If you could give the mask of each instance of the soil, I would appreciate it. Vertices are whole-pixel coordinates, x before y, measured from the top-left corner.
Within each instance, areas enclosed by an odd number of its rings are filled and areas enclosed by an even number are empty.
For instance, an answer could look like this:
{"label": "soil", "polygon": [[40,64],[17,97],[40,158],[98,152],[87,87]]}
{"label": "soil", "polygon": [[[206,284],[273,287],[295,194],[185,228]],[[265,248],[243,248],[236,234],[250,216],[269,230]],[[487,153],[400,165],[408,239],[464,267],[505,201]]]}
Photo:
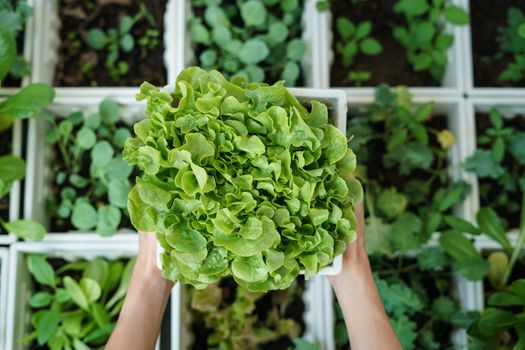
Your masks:
{"label": "soil", "polygon": [[[257,65],[265,71],[265,83],[272,84],[280,80],[280,76],[284,68],[286,60],[281,57],[286,54],[286,49],[285,45],[290,41],[297,38],[301,39],[302,31],[302,25],[295,25],[287,26],[289,33],[285,43],[283,43],[280,49],[276,48],[272,49],[268,58]],[[193,44],[195,64],[199,66],[199,57],[203,51],[210,48],[210,45]],[[278,18],[282,18],[283,12],[280,5],[276,5],[271,7],[267,6],[268,11]],[[195,18],[204,18],[204,13],[205,7],[201,6],[192,6],[192,12]],[[244,28],[244,23],[240,15],[240,11],[237,11],[238,15],[231,19],[232,26]],[[300,87],[305,85],[305,80],[303,68],[299,64],[300,74],[294,86]],[[224,8],[231,6],[238,8],[238,1],[234,0],[223,0],[220,7]],[[226,77],[229,74],[221,67],[217,65],[213,68],[221,71]],[[304,0],[299,0],[299,8],[304,8]],[[218,49],[219,58],[222,50]],[[298,23],[302,20],[299,18]],[[234,37],[239,37],[234,34]]]}
{"label": "soil", "polygon": [[[0,156],[6,155],[11,153],[12,141],[12,129],[10,128],[0,133]],[[5,221],[8,221],[9,217],[9,194],[7,194],[0,199],[0,218]],[[0,226],[0,234],[4,233],[1,224]]]}
{"label": "soil", "polygon": [[[59,13],[61,23],[60,34],[61,42],[58,49],[59,59],[57,64],[54,85],[59,86],[137,86],[146,81],[158,86],[166,85],[166,71],[163,58],[164,50],[163,36],[164,14],[167,0],[154,0],[104,1],[105,4],[97,5],[94,1],[66,0],[60,0]],[[100,28],[105,31],[112,28],[118,28],[119,19],[126,15],[132,16],[138,12],[140,2],[144,3],[155,20],[155,29],[160,30],[159,45],[154,49],[149,51],[145,58],[140,57],[140,50],[137,40],[149,29],[153,29],[148,21],[144,19],[136,23],[132,30],[132,34],[136,42],[135,47],[130,53],[120,52],[121,58],[129,64],[129,72],[115,80],[111,78],[108,70],[105,66],[107,50],[96,51],[90,48],[86,43],[85,39],[89,30],[93,28]],[[85,63],[90,63],[93,68],[86,72],[81,71]],[[74,33],[74,40],[69,39],[70,33]]]}
{"label": "soil", "polygon": [[[65,186],[69,186],[67,180],[61,185],[56,185],[56,176],[52,177],[52,193],[48,198],[48,202],[47,209],[50,220],[50,232],[66,232],[79,230],[71,223],[71,216],[63,219],[58,216],[58,206],[60,203],[60,195],[61,191]],[[55,144],[53,151],[54,157],[52,168],[52,173],[56,175],[61,171],[71,173],[67,168],[64,159],[61,155],[58,145]],[[91,160],[90,151],[85,151],[80,161],[81,165],[81,170],[78,174],[86,179],[90,179],[90,168]],[[126,211],[122,211],[121,221],[118,228],[132,228],[130,219]],[[79,197],[85,196],[89,191],[92,186],[89,185],[83,188],[78,188],[74,187]],[[107,204],[109,200],[102,197],[104,200],[97,202],[90,202],[95,208]],[[115,128],[126,127],[130,126],[122,122],[115,123]],[[76,134],[82,125],[76,125],[73,129],[72,134]],[[133,179],[138,174],[134,172],[128,178]],[[121,150],[115,150],[115,153],[119,153]],[[111,140],[107,140],[112,144]],[[92,195],[90,198],[94,198]]]}
{"label": "soil", "polygon": [[513,6],[521,9],[525,9],[525,0],[498,0],[497,7],[492,0],[476,0],[470,2],[471,29],[474,72],[474,84],[478,87],[521,87],[525,86],[525,81],[516,83],[499,80],[499,76],[509,63],[513,61],[512,55],[506,55],[500,59],[495,57],[499,52],[499,46],[496,40],[498,33],[498,27],[506,26],[507,20],[507,12],[508,8]]}
{"label": "soil", "polygon": [[[519,191],[512,192],[508,191],[502,191],[501,186],[493,179],[487,178],[479,179],[480,197],[480,205],[483,206],[487,203],[492,203],[491,207],[493,207],[502,218],[507,222],[509,228],[518,228],[520,223],[520,211],[522,199],[522,193]],[[507,173],[513,173],[517,178],[522,175],[525,171],[522,166],[519,166],[507,152],[507,153],[502,163],[504,168]],[[489,114],[485,113],[478,113],[476,116],[476,131],[477,135],[484,134],[484,131],[491,126]],[[521,131],[525,130],[525,116],[517,116],[511,119],[504,119],[504,125]],[[496,198],[503,193],[506,193],[508,197],[504,205],[498,205]],[[509,211],[508,206],[509,203],[515,203],[516,211]],[[477,145],[481,148],[488,148],[487,145]]]}
{"label": "soil", "polygon": [[[194,314],[191,329],[194,338],[194,342],[191,346],[191,350],[205,350],[209,349],[208,340],[209,336],[213,333],[211,329],[207,328],[204,323],[203,315],[196,311],[191,311]],[[301,328],[301,333],[303,333],[305,328],[303,317],[305,306],[301,297],[296,297],[288,306],[284,314],[279,313],[282,318],[291,318],[300,324]],[[256,303],[256,307],[255,312],[260,320],[266,319],[268,312],[275,304],[272,299],[274,295],[282,291],[272,291],[267,293],[260,299]],[[225,278],[219,283],[223,291],[223,303],[231,305],[235,298],[235,292],[237,285],[232,278]],[[293,348],[293,340],[289,337],[284,336],[276,340],[262,345],[257,349],[249,349],[252,350],[263,350],[286,349]],[[298,295],[302,295],[305,283],[303,278],[297,278],[297,284],[293,284],[291,288],[299,288],[299,293],[295,291]]]}
{"label": "soil", "polygon": [[[334,0],[331,4],[333,18],[332,22],[334,62],[331,68],[330,86],[355,86],[347,77],[350,70],[363,71],[368,71],[372,73],[371,79],[363,83],[364,86],[374,86],[384,83],[394,86],[398,85],[417,86],[441,86],[440,82],[435,80],[428,72],[415,72],[406,57],[406,50],[392,35],[394,23],[405,23],[404,17],[393,12],[393,8],[397,0],[372,0],[355,2],[346,0]],[[339,55],[335,52],[335,44],[341,40],[336,28],[336,20],[337,16],[344,16],[357,23],[367,20],[371,21],[373,25],[371,36],[380,42],[384,49],[378,56],[357,55],[351,69],[344,67]]]}

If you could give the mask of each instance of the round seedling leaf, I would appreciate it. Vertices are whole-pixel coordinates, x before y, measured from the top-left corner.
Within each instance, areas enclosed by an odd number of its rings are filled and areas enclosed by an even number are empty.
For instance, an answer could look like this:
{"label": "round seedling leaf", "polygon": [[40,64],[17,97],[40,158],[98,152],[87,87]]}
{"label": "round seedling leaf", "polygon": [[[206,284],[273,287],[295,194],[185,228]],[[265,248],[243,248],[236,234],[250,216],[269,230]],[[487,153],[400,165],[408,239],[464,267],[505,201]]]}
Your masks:
{"label": "round seedling leaf", "polygon": [[108,41],[108,39],[105,33],[105,32],[98,28],[90,29],[87,35],[87,43],[91,48],[95,50],[99,50],[103,49],[106,45]]}
{"label": "round seedling leaf", "polygon": [[300,70],[299,66],[296,62],[292,61],[288,61],[286,64],[282,74],[282,79],[285,80],[285,84],[288,86],[293,86],[298,78],[300,74]]}
{"label": "round seedling leaf", "polygon": [[304,41],[300,39],[293,39],[288,43],[287,48],[287,57],[292,60],[299,61],[303,58],[305,52],[306,46]]}
{"label": "round seedling leaf", "polygon": [[127,34],[132,28],[134,24],[134,23],[133,19],[129,16],[125,16],[121,18],[119,22],[119,31],[121,35]]}
{"label": "round seedling leaf", "polygon": [[267,13],[266,8],[259,0],[250,0],[242,4],[240,8],[241,16],[246,26],[258,26],[263,24],[266,20]]}
{"label": "round seedling leaf", "polygon": [[269,50],[267,46],[263,41],[256,39],[252,39],[247,41],[243,44],[241,49],[238,53],[238,56],[241,61],[246,64],[255,64],[264,60],[269,54]]}
{"label": "round seedling leaf", "polygon": [[469,17],[466,11],[463,9],[457,6],[452,5],[446,7],[444,12],[445,16],[446,19],[453,24],[460,25],[464,25],[469,23]]}
{"label": "round seedling leaf", "polygon": [[231,33],[228,27],[222,26],[217,26],[213,28],[212,32],[212,36],[215,43],[219,46],[223,48],[225,48],[230,41],[231,41],[232,37]]}
{"label": "round seedling leaf", "polygon": [[525,39],[525,23],[522,23],[518,28],[518,34],[520,37]]}
{"label": "round seedling leaf", "polygon": [[284,42],[288,36],[289,32],[287,26],[280,22],[274,22],[270,24],[267,36],[267,41],[271,44],[275,45],[275,44]]}
{"label": "round seedling leaf", "polygon": [[120,41],[120,45],[123,51],[126,52],[130,52],[133,50],[135,42],[133,37],[129,34],[126,34],[126,35],[122,37]]}
{"label": "round seedling leaf", "polygon": [[126,208],[127,204],[127,198],[129,193],[131,189],[131,186],[127,178],[121,178],[119,179],[112,179],[109,184],[108,191],[108,197],[111,204],[117,207],[122,208]]}
{"label": "round seedling leaf", "polygon": [[228,18],[226,14],[222,8],[216,5],[211,5],[206,8],[204,16],[205,18],[206,23],[212,27],[219,26],[224,26],[229,27],[230,23]]}
{"label": "round seedling leaf", "polygon": [[130,131],[126,128],[118,128],[114,135],[113,141],[115,145],[123,149],[125,141],[132,136]]}
{"label": "round seedling leaf", "polygon": [[86,127],[82,127],[78,132],[76,136],[76,142],[79,147],[83,149],[91,149],[96,143],[96,136],[94,132],[90,128]]}
{"label": "round seedling leaf", "polygon": [[217,57],[217,52],[213,49],[206,49],[208,50],[203,51],[199,57],[201,63],[203,67],[204,68],[211,67],[216,63]]}
{"label": "round seedling leaf", "polygon": [[208,44],[210,43],[210,34],[207,28],[199,21],[192,21],[189,25],[191,38],[195,43]]}
{"label": "round seedling leaf", "polygon": [[[121,220],[121,213],[120,209],[113,205],[105,205],[98,208],[98,220],[96,230],[97,233],[102,236],[110,236],[114,234],[117,230]],[[126,195],[126,202],[127,200],[127,193]]]}
{"label": "round seedling leaf", "polygon": [[98,217],[97,216],[97,212],[93,206],[87,202],[82,200],[78,200],[73,208],[73,212],[71,218],[72,224],[78,229],[82,230],[86,230],[93,229],[97,224]]}
{"label": "round seedling leaf", "polygon": [[244,70],[248,76],[249,80],[252,82],[263,82],[265,77],[265,74],[263,69],[257,66],[253,65],[248,65]]}
{"label": "round seedling leaf", "polygon": [[369,38],[361,42],[360,47],[361,50],[364,54],[372,56],[378,55],[382,50],[382,46],[377,40]]}
{"label": "round seedling leaf", "polygon": [[118,104],[114,101],[109,99],[104,99],[106,100],[102,101],[99,107],[99,112],[101,116],[103,121],[109,124],[116,122],[119,118],[119,108]]}

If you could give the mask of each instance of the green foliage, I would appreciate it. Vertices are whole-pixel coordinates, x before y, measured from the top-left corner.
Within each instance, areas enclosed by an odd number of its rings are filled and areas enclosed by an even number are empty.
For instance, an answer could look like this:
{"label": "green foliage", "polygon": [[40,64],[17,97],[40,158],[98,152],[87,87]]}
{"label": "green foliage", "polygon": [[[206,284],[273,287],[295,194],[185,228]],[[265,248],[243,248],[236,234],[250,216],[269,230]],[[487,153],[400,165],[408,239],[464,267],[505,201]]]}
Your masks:
{"label": "green foliage", "polygon": [[[372,23],[369,21],[364,21],[355,25],[352,21],[345,17],[338,17],[336,23],[336,28],[341,40],[337,42],[336,47],[337,52],[342,58],[343,66],[347,68],[351,67],[356,56],[360,53],[370,56],[374,56],[380,54],[382,51],[382,46],[378,41],[370,36],[372,29]],[[365,71],[351,71],[348,78],[357,84],[370,79],[370,73]]]}
{"label": "green foliage", "polygon": [[136,137],[126,141],[123,157],[145,173],[138,179],[127,200],[132,224],[139,230],[147,231],[156,230],[164,252],[161,257],[165,277],[202,288],[231,274],[239,284],[253,291],[287,288],[303,268],[308,279],[345,250],[344,239],[354,239],[356,221],[352,207],[361,200],[362,190],[359,182],[348,177],[355,167],[355,157],[342,133],[329,123],[327,106],[312,100],[310,113],[280,83],[270,86],[258,83],[230,83],[217,71],[206,72],[195,66],[182,71],[177,80],[175,95],[178,106],[172,107],[173,97],[146,83],[142,85],[138,100],[147,100],[146,118],[134,126]]}
{"label": "green foliage", "polygon": [[400,88],[394,91],[385,86],[380,86],[376,91],[375,101],[364,109],[350,115],[348,123],[348,133],[351,138],[350,145],[355,151],[360,163],[357,173],[360,180],[365,184],[367,196],[366,204],[368,209],[366,236],[368,253],[378,253],[390,255],[397,251],[405,252],[419,247],[429,239],[432,234],[444,225],[443,218],[450,212],[453,205],[462,201],[468,191],[464,183],[451,184],[446,163],[447,151],[451,144],[440,142],[439,137],[445,132],[452,133],[432,117],[433,102],[416,106],[411,102],[411,98],[406,89]]}
{"label": "green foliage", "polygon": [[98,111],[87,116],[81,111],[74,112],[63,118],[48,112],[45,116],[50,125],[45,137],[47,143],[54,146],[57,162],[52,166],[57,193],[52,193],[48,199],[50,216],[60,230],[67,230],[71,227],[80,230],[96,230],[99,235],[106,236],[114,234],[121,225],[122,217],[127,216],[127,196],[131,188],[130,179],[132,168],[119,156],[125,141],[131,134],[127,126],[121,126],[119,106],[113,100],[104,100],[100,105]]}
{"label": "green foliage", "polygon": [[[525,183],[523,179],[525,172],[525,133],[512,119],[504,118],[498,108],[492,108],[487,118],[478,116],[477,123],[488,123],[489,125],[478,128],[477,143],[478,148],[466,161],[464,166],[466,170],[473,173],[478,177],[480,185],[480,202],[496,211],[502,218],[506,230],[517,226],[519,219],[521,194],[525,191]],[[518,116],[513,120],[518,120],[522,117]]]}
{"label": "green foliage", "polygon": [[[193,321],[195,326],[206,329],[209,333],[207,339],[208,349],[229,349],[233,350],[250,349],[259,349],[283,338],[287,339],[291,346],[294,341],[296,350],[315,350],[319,348],[302,339],[298,338],[303,332],[303,326],[298,319],[290,315],[301,301],[304,287],[296,281],[286,290],[263,293],[254,293],[236,285],[233,281],[229,279],[220,284],[212,284],[201,290],[191,290],[191,308]],[[296,315],[303,316],[295,311]],[[234,295],[233,300],[229,297]]]}
{"label": "green foliage", "polygon": [[445,24],[449,23],[453,25],[464,25],[469,23],[469,16],[462,8],[449,4],[450,1],[444,0],[435,0],[431,1],[425,0],[398,0],[394,8],[395,12],[403,15],[406,21],[406,25],[395,25],[393,32],[394,37],[405,47],[408,60],[415,71],[427,71],[438,81],[442,79],[447,62],[447,51],[453,44],[454,36],[445,30]]}
{"label": "green foliage", "polygon": [[298,0],[268,1],[253,0],[243,1],[230,1],[221,4],[207,1],[197,1],[192,3],[195,13],[204,13],[204,16],[191,19],[187,24],[198,58],[199,65],[206,70],[217,69],[228,77],[241,77],[252,82],[268,82],[273,83],[279,80],[284,80],[287,86],[295,86],[301,75],[300,63],[305,53],[306,47],[304,42],[301,38],[301,19],[302,9]]}
{"label": "green foliage", "polygon": [[[110,261],[99,257],[89,261],[81,260],[64,264],[41,255],[27,255],[27,267],[34,279],[35,283],[29,303],[32,309],[30,334],[18,341],[25,343],[31,343],[35,346],[58,350],[67,349],[102,349],[108,340],[115,326],[127,290],[131,279],[135,259]],[[63,266],[55,270],[52,263],[58,263]]]}
{"label": "green foliage", "polygon": [[15,1],[7,0],[0,0],[0,87],[5,77],[8,73],[17,78],[22,78],[30,73],[30,65],[24,58],[22,54],[17,52],[16,42],[17,36],[21,34],[23,28],[28,19],[33,15],[33,9],[28,4],[26,0],[19,0]]}
{"label": "green foliage", "polygon": [[[98,28],[91,28],[87,34],[86,41],[89,47],[97,51],[106,50],[105,66],[109,71],[111,78],[116,81],[122,76],[129,72],[129,65],[124,56],[134,50],[137,42],[140,48],[140,59],[145,58],[149,52],[157,47],[160,43],[160,31],[155,28],[155,20],[149,12],[143,2],[139,4],[139,11],[133,16],[125,16],[119,19],[118,27],[105,30]],[[147,28],[143,36],[139,38],[134,37],[132,31],[135,25],[142,21],[146,21],[151,28]],[[94,67],[88,67],[86,69],[96,68]]]}
{"label": "green foliage", "polygon": [[513,57],[514,61],[510,62],[504,70],[503,70],[498,78],[504,81],[518,82],[525,79],[525,16],[520,8],[510,7],[507,11],[507,22],[506,26],[498,27],[498,35],[496,39],[499,46],[500,56],[509,55]]}

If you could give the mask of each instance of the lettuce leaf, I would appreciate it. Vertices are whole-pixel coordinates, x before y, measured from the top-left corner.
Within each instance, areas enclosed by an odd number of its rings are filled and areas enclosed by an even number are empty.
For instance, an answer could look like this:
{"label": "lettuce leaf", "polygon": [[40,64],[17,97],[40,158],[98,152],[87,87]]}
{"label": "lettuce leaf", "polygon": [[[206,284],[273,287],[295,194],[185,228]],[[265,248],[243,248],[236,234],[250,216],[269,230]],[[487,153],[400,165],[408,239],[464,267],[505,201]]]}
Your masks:
{"label": "lettuce leaf", "polygon": [[202,288],[230,275],[241,285],[253,291],[264,291],[287,288],[302,270],[310,278],[345,250],[345,239],[354,239],[356,223],[353,207],[362,199],[362,188],[358,181],[348,179],[356,165],[355,154],[348,148],[345,136],[329,122],[328,108],[320,102],[311,101],[310,112],[280,83],[269,86],[265,84],[227,81],[218,71],[207,72],[195,66],[181,72],[177,80],[174,96],[161,91],[149,83],[142,84],[137,100],[146,100],[145,118],[134,126],[136,137],[127,140],[123,153],[124,158],[143,172],[127,199],[132,224],[139,230],[156,230],[159,242],[165,251],[161,257],[164,277]]}

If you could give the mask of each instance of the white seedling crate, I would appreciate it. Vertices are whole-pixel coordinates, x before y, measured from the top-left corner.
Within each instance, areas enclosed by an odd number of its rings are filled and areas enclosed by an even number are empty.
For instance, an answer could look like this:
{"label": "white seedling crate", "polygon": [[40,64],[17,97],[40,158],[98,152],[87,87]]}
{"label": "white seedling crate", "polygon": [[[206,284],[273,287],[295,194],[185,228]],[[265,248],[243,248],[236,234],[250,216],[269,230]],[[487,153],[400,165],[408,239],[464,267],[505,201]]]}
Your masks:
{"label": "white seedling crate", "polygon": [[[29,124],[27,154],[27,168],[24,198],[24,218],[37,220],[49,228],[49,221],[47,211],[47,197],[51,193],[52,179],[51,167],[53,163],[54,147],[45,143],[45,134],[50,125],[43,119],[30,120]],[[137,90],[131,93],[120,90],[116,90],[111,94],[104,95],[98,94],[87,97],[72,97],[58,93],[53,104],[45,109],[61,116],[66,116],[70,113],[80,110],[85,111],[85,116],[89,117],[89,112],[96,112],[101,101],[108,97],[121,105],[122,121],[130,125],[134,122],[143,118],[142,112],[145,104],[135,102],[134,94]],[[67,240],[72,239],[72,234],[56,233],[46,234],[46,240]],[[133,237],[132,231],[123,229],[118,232],[129,233],[129,237]],[[97,235],[94,231],[91,235]]]}
{"label": "white seedling crate", "polygon": [[[306,45],[306,50],[301,64],[305,87],[320,87],[320,82],[322,78],[321,64],[319,64],[319,60],[317,46],[318,25],[317,11],[315,7],[316,0],[304,0],[303,6],[302,23],[303,30],[302,37]],[[176,16],[175,21],[176,27],[175,31],[176,37],[177,47],[175,51],[175,70],[177,74],[185,68],[189,66],[198,65],[198,61],[195,57],[190,33],[188,29],[188,21],[194,17],[192,10],[191,0],[179,0],[175,9]]]}
{"label": "white seedling crate", "polygon": [[[447,56],[447,64],[443,78],[440,86],[430,87],[412,87],[411,91],[415,93],[427,94],[439,96],[460,95],[464,90],[464,79],[462,61],[463,34],[461,34],[464,26],[458,26],[447,24],[446,31],[454,35],[454,41],[453,46],[448,49]],[[369,94],[373,91],[374,87],[340,87],[332,85],[330,80],[331,74],[331,67],[335,60],[334,58],[336,54],[333,50],[335,35],[332,30],[334,19],[330,11],[317,12],[318,20],[316,51],[321,57],[319,61],[321,72],[321,85],[315,86],[325,88],[332,87],[345,90],[348,94],[361,93]],[[451,3],[457,6],[464,7],[461,0],[452,0]],[[384,62],[385,65],[390,65],[392,69],[396,69],[396,62]],[[336,14],[339,15],[348,15],[346,14]],[[397,40],[393,37],[392,40]]]}
{"label": "white seedling crate", "polygon": [[[60,36],[59,32],[61,25],[58,9],[59,4],[57,0],[33,0],[35,3],[35,39],[33,77],[33,82],[44,82],[53,85],[54,81],[55,68],[58,61],[58,51],[60,43]],[[175,69],[175,57],[177,46],[175,27],[177,25],[176,16],[176,6],[177,0],[168,0],[165,11],[164,18],[164,29],[163,34],[164,54],[163,54],[164,66],[167,74],[166,79],[166,84],[174,84],[177,73]],[[56,88],[57,93],[65,97],[92,97],[119,94],[122,95],[129,95],[135,93],[138,87],[60,87]]]}
{"label": "white seedling crate", "polygon": [[[465,117],[466,125],[463,131],[466,135],[469,142],[467,144],[467,157],[473,154],[476,149],[476,142],[477,138],[476,131],[476,113],[480,112],[484,113],[488,113],[492,107],[497,107],[505,119],[511,119],[518,115],[525,116],[525,100],[521,98],[503,98],[477,97],[468,100],[466,104],[466,113]],[[482,205],[480,198],[479,185],[477,177],[470,173],[468,177],[472,189],[471,194],[472,201],[471,212],[471,221],[475,223],[476,214]]]}
{"label": "white seedling crate", "polygon": [[0,344],[2,347],[5,343],[5,337],[6,325],[10,322],[6,315],[7,309],[8,279],[9,256],[9,252],[7,248],[0,248]]}
{"label": "white seedling crate", "polygon": [[[463,38],[462,55],[463,62],[462,62],[464,74],[466,92],[469,97],[485,97],[490,99],[493,98],[506,98],[510,97],[519,98],[525,98],[525,88],[509,87],[475,87],[474,66],[473,56],[474,57],[472,41],[472,29],[470,25],[469,26],[465,26],[461,33]],[[476,0],[461,0],[462,6],[468,11],[470,11],[470,2],[474,2]],[[494,38],[488,38],[485,40],[494,40]]]}
{"label": "white seedling crate", "polygon": [[[138,240],[117,241],[109,242],[103,238],[93,237],[83,241],[75,238],[62,242],[21,242],[12,244],[9,255],[9,282],[7,316],[7,325],[5,349],[16,350],[29,349],[29,344],[20,344],[17,340],[29,334],[30,329],[31,309],[28,303],[33,292],[33,284],[31,275],[27,268],[26,259],[27,254],[43,254],[49,257],[63,259],[69,261],[81,259],[89,260],[98,257],[113,259],[130,258],[136,256],[138,249]],[[159,350],[159,342],[155,349]]]}
{"label": "white seedling crate", "polygon": [[[326,350],[330,349],[329,345],[333,340],[333,322],[331,322],[331,314],[326,312],[327,303],[324,291],[324,277],[317,276],[305,282],[305,289],[302,297],[305,308],[303,316],[303,320],[305,327],[302,337],[311,342],[319,346],[319,350]],[[192,313],[189,306],[190,301],[187,287],[178,283],[175,287],[174,293],[172,301],[171,320],[171,349],[186,350],[190,350],[195,338],[191,331]]]}
{"label": "white seedling crate", "polygon": [[[8,220],[13,221],[19,219],[20,215],[21,201],[21,181],[17,181],[13,183],[10,193],[6,194],[9,199],[9,207]],[[15,156],[22,157],[22,121],[18,120],[13,123],[12,130],[12,135],[11,154]],[[17,239],[15,235],[11,233],[6,234],[0,234],[0,244],[9,244],[13,242]],[[1,157],[6,155],[0,155]],[[4,231],[3,227],[1,231]]]}

